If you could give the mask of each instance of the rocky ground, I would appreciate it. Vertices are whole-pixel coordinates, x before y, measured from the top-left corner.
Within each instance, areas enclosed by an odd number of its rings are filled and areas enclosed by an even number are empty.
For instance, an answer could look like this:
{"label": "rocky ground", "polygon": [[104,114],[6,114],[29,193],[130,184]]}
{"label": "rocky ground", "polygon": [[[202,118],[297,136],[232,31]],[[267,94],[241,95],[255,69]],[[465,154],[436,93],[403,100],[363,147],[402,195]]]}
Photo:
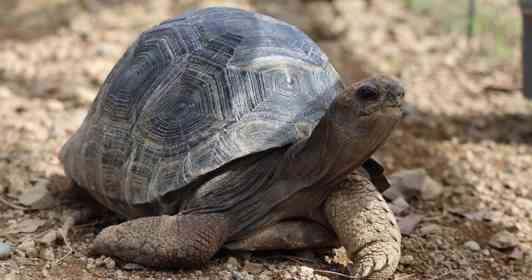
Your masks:
{"label": "rocky ground", "polygon": [[[467,42],[463,35],[445,32],[430,16],[408,12],[398,1],[309,1],[305,7],[298,1],[194,1],[190,0],[176,1],[65,1],[23,0],[2,2],[0,16],[0,180],[0,279],[324,279],[342,279],[349,269],[340,249],[333,254],[313,256],[311,252],[254,254],[220,254],[205,269],[193,271],[153,271],[105,257],[95,259],[86,257],[87,246],[103,225],[96,220],[84,225],[71,227],[65,219],[66,207],[55,198],[70,187],[56,156],[60,146],[79,125],[100,84],[123,51],[139,32],[186,9],[222,3],[268,13],[296,24],[315,38],[330,56],[346,82],[359,79],[372,73],[392,74],[402,79],[407,87],[411,114],[377,154],[389,173],[400,172],[391,177],[403,194],[398,197],[388,193],[403,230],[403,257],[394,279],[532,279],[532,189],[528,186],[532,173],[532,103],[521,97],[517,51],[513,57],[495,58],[484,52],[482,42]],[[506,7],[500,12],[517,17],[518,9]]]}

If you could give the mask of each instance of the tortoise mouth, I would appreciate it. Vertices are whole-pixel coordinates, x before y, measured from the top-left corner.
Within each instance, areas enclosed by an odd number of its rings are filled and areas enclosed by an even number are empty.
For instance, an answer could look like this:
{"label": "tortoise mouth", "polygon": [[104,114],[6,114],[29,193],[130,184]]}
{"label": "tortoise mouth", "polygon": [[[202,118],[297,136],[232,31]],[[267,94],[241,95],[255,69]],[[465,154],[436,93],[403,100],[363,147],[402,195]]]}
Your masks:
{"label": "tortoise mouth", "polygon": [[391,114],[395,115],[398,114],[402,115],[404,110],[402,105],[400,104],[398,105],[384,105],[381,110],[379,110],[381,114]]}
{"label": "tortoise mouth", "polygon": [[401,117],[401,118],[405,117],[407,113],[406,109],[404,105],[405,104],[403,99],[402,98],[400,99],[388,100],[388,101],[384,103],[382,109],[380,109],[384,112],[391,111],[398,109],[400,113]]}
{"label": "tortoise mouth", "polygon": [[404,107],[406,106],[400,106],[401,119],[402,118],[408,117],[407,116],[411,113]]}
{"label": "tortoise mouth", "polygon": [[363,110],[359,111],[357,115],[360,117],[369,117],[375,114],[395,114],[400,113],[403,117],[406,113],[406,111],[401,100],[396,102],[387,102],[379,106],[376,106],[369,110]]}

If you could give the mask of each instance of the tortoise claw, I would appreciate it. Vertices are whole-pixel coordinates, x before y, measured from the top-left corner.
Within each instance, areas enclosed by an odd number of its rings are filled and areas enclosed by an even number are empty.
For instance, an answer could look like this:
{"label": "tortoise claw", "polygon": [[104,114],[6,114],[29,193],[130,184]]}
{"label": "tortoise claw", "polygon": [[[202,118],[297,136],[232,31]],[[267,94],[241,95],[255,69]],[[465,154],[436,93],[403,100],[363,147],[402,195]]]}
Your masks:
{"label": "tortoise claw", "polygon": [[400,256],[399,251],[388,243],[377,242],[365,247],[355,256],[350,256],[354,263],[353,265],[352,274],[357,279],[387,279],[393,272]]}

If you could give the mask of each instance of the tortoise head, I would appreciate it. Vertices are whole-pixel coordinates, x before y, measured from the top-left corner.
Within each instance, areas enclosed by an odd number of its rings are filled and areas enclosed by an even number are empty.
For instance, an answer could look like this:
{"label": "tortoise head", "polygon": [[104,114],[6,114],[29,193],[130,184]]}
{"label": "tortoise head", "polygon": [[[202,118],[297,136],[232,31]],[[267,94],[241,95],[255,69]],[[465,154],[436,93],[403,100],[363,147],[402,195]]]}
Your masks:
{"label": "tortoise head", "polygon": [[328,116],[335,128],[351,142],[357,142],[369,150],[373,150],[379,146],[389,135],[395,126],[403,116],[403,101],[405,94],[405,90],[399,81],[393,78],[382,76],[375,76],[356,83],[348,87],[340,94],[337,97],[330,108]]}

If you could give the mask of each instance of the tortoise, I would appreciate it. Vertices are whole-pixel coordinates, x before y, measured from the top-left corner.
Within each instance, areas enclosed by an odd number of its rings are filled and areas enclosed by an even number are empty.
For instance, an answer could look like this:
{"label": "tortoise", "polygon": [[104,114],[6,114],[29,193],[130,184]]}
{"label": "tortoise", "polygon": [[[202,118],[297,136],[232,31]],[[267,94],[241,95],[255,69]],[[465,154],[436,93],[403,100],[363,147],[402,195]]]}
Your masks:
{"label": "tortoise", "polygon": [[384,184],[382,167],[370,157],[385,140],[402,117],[405,90],[397,79],[385,76],[375,76],[345,87],[327,57],[313,41],[294,26],[265,15],[233,8],[214,7],[187,12],[145,31],[134,41],[111,71],[101,87],[81,126],[62,147],[60,157],[67,176],[104,206],[129,220],[106,228],[96,236],[91,248],[92,254],[102,254],[156,268],[185,268],[203,266],[219,249],[240,250],[263,250],[316,248],[344,245],[355,264],[354,275],[379,279],[387,277],[395,270],[400,256],[400,235],[394,218],[376,187]]}

